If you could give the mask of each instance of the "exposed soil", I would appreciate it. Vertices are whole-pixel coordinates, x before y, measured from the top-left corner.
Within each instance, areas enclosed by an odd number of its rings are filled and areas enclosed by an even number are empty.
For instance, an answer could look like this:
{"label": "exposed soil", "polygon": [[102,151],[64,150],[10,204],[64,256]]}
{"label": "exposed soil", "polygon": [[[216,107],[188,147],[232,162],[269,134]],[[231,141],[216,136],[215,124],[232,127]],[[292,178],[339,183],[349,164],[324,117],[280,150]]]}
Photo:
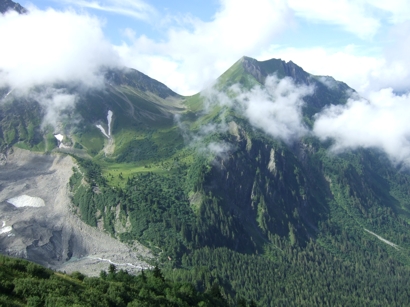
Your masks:
{"label": "exposed soil", "polygon": [[[70,210],[71,204],[69,196],[68,182],[75,164],[70,156],[59,154],[38,154],[13,147],[7,154],[0,157],[0,223],[5,227],[12,227],[11,231],[0,232],[0,253],[26,258],[57,270],[63,270],[67,272],[79,271],[88,275],[98,275],[101,269],[106,270],[111,262],[124,269],[133,272],[150,267],[143,259],[148,259],[153,257],[148,249],[138,244],[131,246],[122,243],[107,234],[85,224]],[[45,202],[45,207],[22,207],[18,208],[7,202],[8,199],[22,195],[41,198]]]}

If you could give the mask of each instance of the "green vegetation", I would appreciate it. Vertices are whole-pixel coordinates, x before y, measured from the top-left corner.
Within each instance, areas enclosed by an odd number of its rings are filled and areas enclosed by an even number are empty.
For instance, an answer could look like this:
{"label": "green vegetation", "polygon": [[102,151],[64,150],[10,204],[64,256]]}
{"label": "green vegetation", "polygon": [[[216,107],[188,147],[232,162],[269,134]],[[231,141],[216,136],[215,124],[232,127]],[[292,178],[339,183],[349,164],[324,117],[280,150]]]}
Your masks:
{"label": "green vegetation", "polygon": [[36,101],[22,100],[13,102],[7,101],[0,105],[0,151],[19,142],[21,147],[30,149],[37,150],[42,146],[39,144],[43,142],[43,136],[40,128],[42,113],[40,106]]}
{"label": "green vegetation", "polygon": [[[301,152],[291,150],[284,144],[267,139],[257,131],[247,130],[248,138],[253,139],[250,147],[244,134],[239,142],[229,134],[214,135],[204,139],[205,143],[220,139],[235,145],[235,150],[226,158],[193,151],[186,152],[170,172],[138,172],[123,179],[124,185],[117,189],[103,181],[87,189],[80,185],[73,199],[83,217],[89,224],[94,225],[98,218],[103,219],[105,229],[125,241],[138,240],[158,252],[159,259],[165,264],[165,276],[176,281],[188,281],[194,283],[197,289],[206,289],[215,282],[221,285],[223,294],[231,304],[241,299],[253,300],[262,306],[314,305],[385,306],[403,305],[408,295],[406,287],[409,264],[409,241],[408,206],[409,192],[401,183],[409,182],[410,175],[399,173],[383,158],[383,154],[368,150],[363,150],[338,156],[330,156],[324,147],[314,139],[303,139],[304,148],[309,148],[310,153],[302,163],[297,157]],[[364,229],[372,231],[398,245],[397,249],[381,241]],[[97,171],[93,176],[94,183],[100,181]],[[267,168],[273,156],[274,166]],[[246,129],[246,123],[235,120]],[[92,163],[84,166],[93,169]]]}
{"label": "green vegetation", "polygon": [[61,273],[57,273],[33,263],[23,260],[0,256],[0,305],[13,307],[24,306],[51,306],[55,307],[62,306],[91,306],[108,306],[128,307],[141,306],[179,306],[183,307],[194,306],[212,307],[217,306],[229,306],[223,297],[217,284],[213,284],[203,292],[198,292],[191,284],[184,282],[173,282],[165,279],[160,269],[156,267],[152,270],[144,272],[137,276],[130,275],[124,270],[117,271],[115,265],[110,265],[108,272],[102,271],[99,278],[95,277],[88,277],[78,272],[74,272],[70,275]]}
{"label": "green vegetation", "polygon": [[264,80],[258,80],[252,75],[247,73],[244,66],[244,62],[252,62],[256,60],[245,57],[243,57],[239,60],[224,73],[218,78],[217,88],[221,90],[235,84],[241,84],[244,88],[249,89],[258,84],[263,83]]}
{"label": "green vegetation", "polygon": [[[361,240],[360,235],[352,237],[345,232],[336,235],[333,248],[343,250],[345,254],[355,255],[353,261],[348,261],[336,256],[313,241],[309,242],[304,248],[298,247],[293,247],[288,243],[281,241],[277,241],[278,246],[273,246],[267,251],[265,256],[249,255],[236,252],[226,248],[211,249],[207,248],[196,250],[190,255],[183,258],[183,269],[168,271],[166,275],[176,280],[190,281],[195,284],[198,289],[203,289],[216,280],[224,287],[224,293],[231,303],[241,297],[258,302],[258,306],[404,306],[408,304],[409,289],[405,286],[409,281],[409,268],[389,257],[378,245],[367,238]],[[346,240],[343,236],[347,236],[349,240],[360,240],[356,243],[365,244],[366,248],[360,248],[355,244]],[[378,252],[376,258],[368,251],[373,250]]]}
{"label": "green vegetation", "polygon": [[89,154],[94,155],[96,155],[103,149],[104,145],[105,138],[97,127],[92,127],[91,129],[83,133],[79,133],[77,139],[78,143],[87,150]]}

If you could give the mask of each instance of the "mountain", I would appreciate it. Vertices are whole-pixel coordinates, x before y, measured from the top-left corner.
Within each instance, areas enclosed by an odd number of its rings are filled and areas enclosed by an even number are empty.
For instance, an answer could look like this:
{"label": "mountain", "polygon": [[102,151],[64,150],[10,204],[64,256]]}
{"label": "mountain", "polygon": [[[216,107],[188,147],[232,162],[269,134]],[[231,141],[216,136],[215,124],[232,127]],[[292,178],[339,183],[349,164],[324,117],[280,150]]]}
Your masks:
{"label": "mountain", "polygon": [[[3,206],[0,210],[3,225],[0,231],[3,236],[0,246],[2,252],[11,255],[20,256],[57,269],[71,271],[83,266],[83,272],[94,275],[110,262],[123,263],[131,272],[149,267],[145,260],[152,258],[151,254],[145,247],[135,244],[131,247],[115,240],[109,235],[83,224],[76,215],[72,213],[72,194],[67,183],[74,181],[73,170],[78,168],[70,156],[61,156],[62,153],[89,160],[94,155],[96,160],[115,148],[115,141],[119,141],[121,154],[117,160],[127,159],[127,150],[133,145],[129,142],[137,142],[131,132],[145,134],[153,127],[161,131],[171,123],[173,114],[181,109],[177,104],[181,97],[164,86],[141,73],[131,69],[104,71],[105,81],[103,88],[90,90],[76,84],[56,85],[52,87],[41,87],[33,90],[31,94],[22,97],[14,91],[6,89],[0,107],[0,145],[2,149],[0,183],[2,188],[0,194]],[[46,105],[56,97],[75,97],[77,105],[60,110],[57,105]],[[115,139],[107,137],[95,126],[101,124],[108,133],[107,120],[108,109],[114,112],[112,128],[115,132]],[[60,120],[53,124],[43,122],[48,115],[48,108],[59,109],[60,114],[51,114]],[[60,133],[65,138],[61,141],[55,136]],[[31,207],[39,203],[39,207]]]}
{"label": "mountain", "polygon": [[19,13],[20,14],[24,14],[28,12],[27,9],[26,9],[19,4],[14,2],[10,0],[4,0],[0,1],[0,13],[4,14],[5,13],[10,10],[13,10]]}
{"label": "mountain", "polygon": [[169,279],[193,282],[199,290],[210,289],[217,281],[230,304],[244,299],[257,301],[260,306],[364,305],[369,306],[408,305],[410,229],[409,222],[410,177],[407,168],[392,163],[384,153],[376,149],[358,149],[336,154],[329,152],[334,140],[322,141],[310,132],[319,112],[331,105],[344,105],[350,97],[359,95],[352,89],[331,77],[311,75],[295,64],[277,59],[260,61],[244,56],[217,79],[213,86],[193,96],[185,97],[175,93],[163,84],[135,70],[104,68],[101,72],[102,84],[91,88],[78,84],[52,84],[36,87],[26,97],[4,88],[0,107],[1,187],[0,195],[1,209],[0,247],[2,252],[34,260],[58,269],[85,270],[92,265],[94,275],[108,259],[134,270],[157,261]]}

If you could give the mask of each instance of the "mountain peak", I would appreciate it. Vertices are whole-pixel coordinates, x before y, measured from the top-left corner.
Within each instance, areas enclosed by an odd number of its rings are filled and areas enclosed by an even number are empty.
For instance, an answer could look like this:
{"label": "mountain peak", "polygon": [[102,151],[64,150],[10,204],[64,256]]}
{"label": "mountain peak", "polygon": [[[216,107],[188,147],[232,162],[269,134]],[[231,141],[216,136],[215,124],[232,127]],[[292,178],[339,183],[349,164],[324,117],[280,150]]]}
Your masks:
{"label": "mountain peak", "polygon": [[249,57],[245,56],[241,58],[241,62],[243,66],[245,71],[253,76],[258,82],[263,84],[265,80],[268,75],[276,74],[280,77],[292,77],[296,83],[306,83],[309,75],[300,67],[291,61],[287,62],[280,59],[275,59],[275,58],[263,61],[259,61]]}
{"label": "mountain peak", "polygon": [[29,11],[18,3],[16,3],[10,0],[0,0],[0,13],[4,14],[5,13],[10,10],[13,10],[19,13],[20,14],[25,14]]}
{"label": "mountain peak", "polygon": [[298,84],[309,84],[310,78],[310,74],[306,72],[300,67],[291,61],[287,62],[280,59],[275,59],[275,58],[263,61],[259,61],[253,58],[247,56],[243,56],[220,77],[219,81],[226,84],[243,83],[244,79],[244,75],[251,75],[259,84],[264,84],[266,79],[270,75],[277,75],[279,78],[290,77]]}

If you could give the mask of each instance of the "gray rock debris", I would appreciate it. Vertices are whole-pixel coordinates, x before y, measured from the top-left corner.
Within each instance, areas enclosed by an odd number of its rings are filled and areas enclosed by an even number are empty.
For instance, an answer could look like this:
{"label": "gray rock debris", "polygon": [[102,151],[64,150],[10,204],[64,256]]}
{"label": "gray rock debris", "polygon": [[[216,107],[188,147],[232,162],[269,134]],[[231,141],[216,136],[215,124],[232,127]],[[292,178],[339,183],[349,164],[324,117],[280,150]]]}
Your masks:
{"label": "gray rock debris", "polygon": [[[79,271],[89,275],[98,275],[101,269],[107,269],[110,263],[124,264],[124,268],[132,272],[136,272],[141,268],[148,268],[149,266],[142,258],[146,259],[152,257],[149,250],[138,244],[131,247],[120,242],[106,233],[85,224],[70,210],[71,204],[69,196],[68,183],[75,163],[71,157],[57,154],[37,154],[21,149],[15,148],[6,155],[0,156],[0,222],[13,229],[0,234],[0,253],[25,258],[57,270],[72,271]],[[8,199],[23,195],[44,199],[45,207],[22,207],[18,208],[7,202]]]}

